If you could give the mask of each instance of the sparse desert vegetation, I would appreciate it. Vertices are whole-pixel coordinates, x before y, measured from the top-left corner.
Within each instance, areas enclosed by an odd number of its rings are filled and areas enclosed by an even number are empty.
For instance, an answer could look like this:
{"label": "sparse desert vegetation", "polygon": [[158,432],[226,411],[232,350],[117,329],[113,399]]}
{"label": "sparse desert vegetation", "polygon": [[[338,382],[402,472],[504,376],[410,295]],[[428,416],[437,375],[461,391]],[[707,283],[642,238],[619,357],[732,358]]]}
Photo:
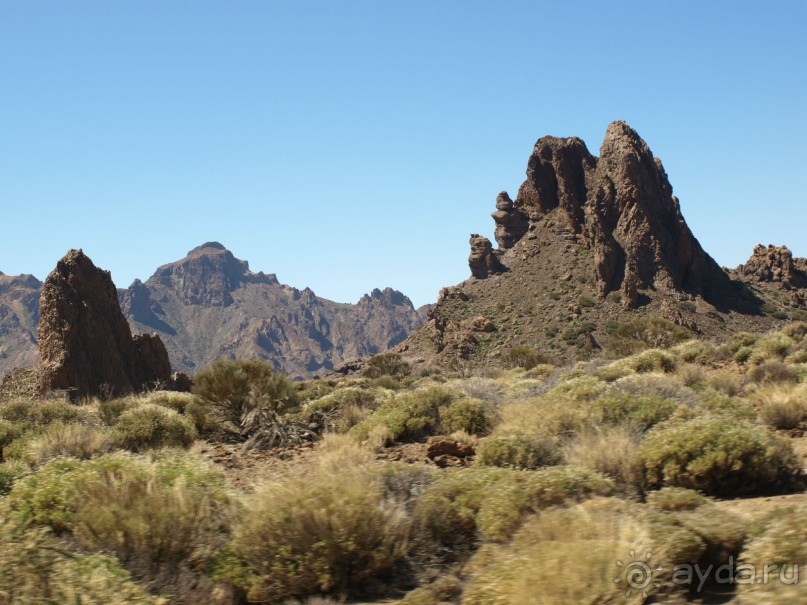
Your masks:
{"label": "sparse desert vegetation", "polygon": [[[387,355],[362,376],[325,378],[293,383],[262,362],[221,362],[199,373],[192,394],[159,391],[107,400],[13,399],[0,403],[0,537],[4,559],[0,603],[79,600],[83,603],[384,603],[474,605],[508,603],[643,603],[636,593],[627,596],[613,585],[633,553],[648,552],[666,565],[760,565],[767,560],[805,565],[801,534],[804,500],[791,512],[734,515],[719,508],[739,496],[798,494],[803,488],[806,371],[795,351],[803,341],[801,325],[783,332],[716,345],[692,341],[541,373],[509,360],[481,375],[430,372],[418,378],[395,356]],[[783,582],[762,586],[736,586],[736,603],[793,603],[796,588]],[[706,593],[666,576],[645,589],[661,602],[710,602]],[[261,478],[237,460],[250,452],[273,472]]]}

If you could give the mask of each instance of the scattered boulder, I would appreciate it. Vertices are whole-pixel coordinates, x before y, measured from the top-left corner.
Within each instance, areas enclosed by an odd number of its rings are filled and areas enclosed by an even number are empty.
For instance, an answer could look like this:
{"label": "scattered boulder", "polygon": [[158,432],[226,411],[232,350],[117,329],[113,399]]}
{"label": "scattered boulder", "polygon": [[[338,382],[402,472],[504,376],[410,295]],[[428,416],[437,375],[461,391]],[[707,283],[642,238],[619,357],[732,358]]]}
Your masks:
{"label": "scattered boulder", "polygon": [[465,464],[467,458],[475,455],[475,450],[472,445],[466,444],[447,436],[433,436],[428,438],[426,446],[426,455],[429,460],[433,461],[439,467],[458,466]]}
{"label": "scattered boulder", "polygon": [[504,272],[506,268],[499,260],[493,249],[492,244],[489,239],[478,234],[472,234],[470,238],[471,253],[468,260],[472,275],[479,279],[484,279],[493,275]]}
{"label": "scattered boulder", "polygon": [[133,337],[129,325],[120,308],[116,290],[109,272],[97,268],[81,250],[70,250],[44,282],[39,303],[40,319],[38,334],[40,358],[40,392],[44,394],[54,390],[68,390],[73,397],[90,396],[111,396],[147,389],[170,379],[170,362],[165,348],[158,335],[140,335]]}
{"label": "scattered boulder", "polygon": [[496,329],[493,323],[488,319],[482,315],[478,315],[465,322],[468,328],[474,331],[487,333],[494,332]]}
{"label": "scattered boulder", "polygon": [[491,215],[496,224],[495,235],[496,240],[500,249],[505,250],[513,247],[526,233],[529,227],[529,219],[527,215],[520,210],[514,207],[514,203],[506,191],[502,191],[498,196],[496,202],[496,211]]}

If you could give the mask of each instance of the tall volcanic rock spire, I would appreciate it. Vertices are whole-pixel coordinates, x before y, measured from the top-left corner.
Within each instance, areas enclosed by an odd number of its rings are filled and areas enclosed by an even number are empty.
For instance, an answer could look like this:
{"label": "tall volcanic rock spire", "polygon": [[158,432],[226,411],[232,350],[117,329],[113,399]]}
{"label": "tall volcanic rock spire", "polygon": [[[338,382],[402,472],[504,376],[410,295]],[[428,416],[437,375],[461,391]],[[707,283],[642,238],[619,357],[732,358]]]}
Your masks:
{"label": "tall volcanic rock spire", "polygon": [[[537,141],[527,163],[526,178],[513,202],[506,191],[498,194],[494,217],[497,250],[485,238],[471,237],[470,280],[443,291],[427,325],[404,344],[413,352],[466,357],[476,355],[495,356],[507,347],[522,344],[539,347],[561,358],[578,357],[599,347],[609,337],[607,328],[638,313],[659,315],[702,333],[725,331],[725,315],[733,311],[759,315],[759,303],[744,285],[732,279],[703,249],[686,224],[662,163],[633,129],[621,121],[609,124],[598,158],[590,153],[582,139],[547,136]],[[491,324],[496,328],[480,333],[474,326]]]}

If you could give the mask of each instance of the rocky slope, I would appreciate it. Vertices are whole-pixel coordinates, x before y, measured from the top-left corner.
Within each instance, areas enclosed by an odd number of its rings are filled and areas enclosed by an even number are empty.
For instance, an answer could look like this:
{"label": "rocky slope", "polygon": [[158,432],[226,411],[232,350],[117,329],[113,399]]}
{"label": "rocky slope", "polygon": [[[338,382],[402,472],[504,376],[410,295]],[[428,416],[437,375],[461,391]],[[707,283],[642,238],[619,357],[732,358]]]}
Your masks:
{"label": "rocky slope", "polygon": [[526,178],[513,202],[506,191],[498,195],[494,217],[497,249],[484,237],[472,235],[469,262],[472,278],[443,290],[427,324],[398,349],[425,361],[446,362],[460,358],[480,361],[496,356],[516,345],[530,345],[564,361],[585,356],[605,345],[614,327],[639,315],[660,315],[705,336],[718,336],[737,330],[769,330],[781,319],[805,316],[800,268],[807,265],[807,260],[793,258],[779,248],[757,248],[749,263],[732,272],[722,269],[703,249],[686,224],[661,161],[653,155],[646,143],[624,121],[610,124],[598,158],[590,153],[580,138],[543,137],[537,142],[527,164]]}
{"label": "rocky slope", "polygon": [[31,367],[36,365],[38,360],[37,337],[37,327],[39,319],[39,311],[38,304],[42,283],[32,275],[9,276],[0,273],[0,376],[15,367]]}
{"label": "rocky slope", "polygon": [[360,299],[357,304],[342,304],[318,297],[308,288],[302,290],[280,283],[275,275],[249,271],[248,262],[237,259],[220,243],[212,242],[195,248],[182,260],[162,266],[145,282],[136,281],[126,290],[120,292],[121,306],[136,331],[157,332],[167,347],[174,369],[191,373],[221,357],[266,359],[293,376],[307,376],[328,370],[351,358],[375,354],[398,344],[423,323],[425,312],[418,312],[407,297],[392,289],[376,290]]}

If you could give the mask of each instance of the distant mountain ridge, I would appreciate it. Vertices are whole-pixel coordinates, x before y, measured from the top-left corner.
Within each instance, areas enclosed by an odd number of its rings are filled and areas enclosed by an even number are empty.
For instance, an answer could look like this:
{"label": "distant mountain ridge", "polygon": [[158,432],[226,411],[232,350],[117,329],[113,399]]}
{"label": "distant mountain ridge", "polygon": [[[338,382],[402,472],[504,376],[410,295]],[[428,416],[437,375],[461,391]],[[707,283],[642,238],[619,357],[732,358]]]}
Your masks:
{"label": "distant mountain ridge", "polygon": [[[415,329],[425,322],[426,307],[416,310],[407,296],[389,288],[364,295],[356,304],[339,303],[318,297],[309,287],[302,290],[280,283],[276,275],[250,271],[247,261],[238,259],[219,242],[208,242],[191,250],[185,258],[162,266],[146,281],[135,280],[129,288],[117,290],[120,305],[135,333],[156,332],[165,344],[174,370],[193,373],[220,358],[256,358],[266,360],[293,376],[305,377],[326,372],[350,359],[382,352],[400,343]],[[42,283],[32,276],[11,277],[0,275],[0,376],[15,367],[31,367],[37,364],[37,345],[38,301]]]}

